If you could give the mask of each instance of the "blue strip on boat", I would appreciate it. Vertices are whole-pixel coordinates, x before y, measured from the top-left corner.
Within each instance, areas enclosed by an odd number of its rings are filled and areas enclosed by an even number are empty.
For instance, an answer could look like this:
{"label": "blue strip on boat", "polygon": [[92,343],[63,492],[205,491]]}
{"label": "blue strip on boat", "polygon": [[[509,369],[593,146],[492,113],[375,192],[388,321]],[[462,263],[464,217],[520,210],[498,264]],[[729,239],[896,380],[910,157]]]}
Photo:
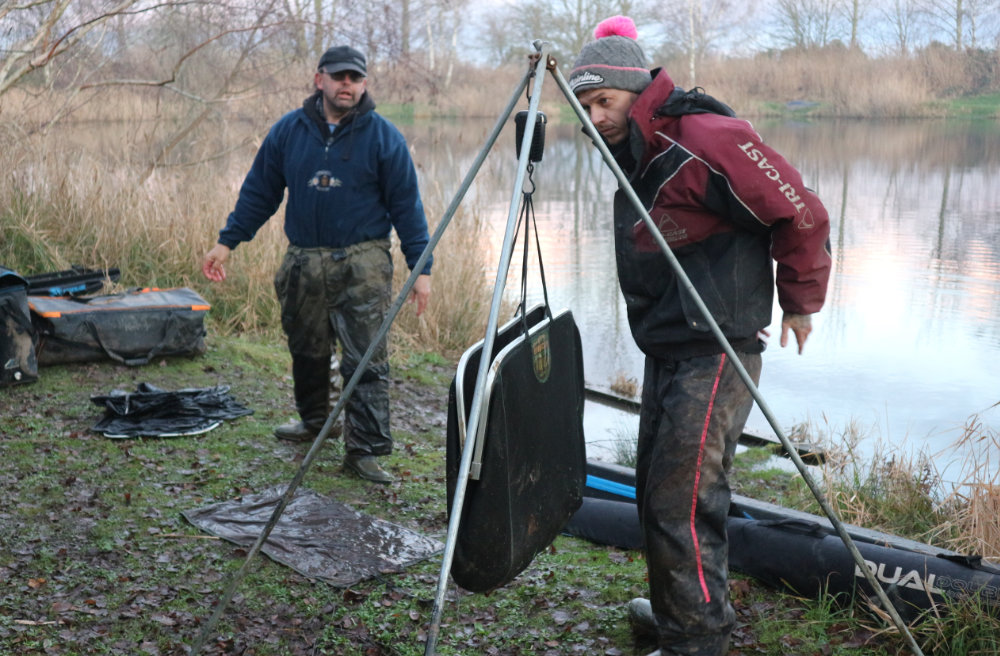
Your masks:
{"label": "blue strip on boat", "polygon": [[631,499],[636,499],[635,488],[632,486],[597,477],[592,475],[587,475],[586,480],[586,486],[590,487],[597,490],[614,494]]}

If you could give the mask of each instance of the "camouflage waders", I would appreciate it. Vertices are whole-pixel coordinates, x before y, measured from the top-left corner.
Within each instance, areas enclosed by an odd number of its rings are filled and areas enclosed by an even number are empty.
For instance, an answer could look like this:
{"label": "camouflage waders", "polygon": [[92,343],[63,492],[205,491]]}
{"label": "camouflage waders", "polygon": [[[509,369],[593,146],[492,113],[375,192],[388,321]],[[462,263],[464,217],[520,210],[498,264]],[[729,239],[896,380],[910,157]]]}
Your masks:
{"label": "camouflage waders", "polygon": [[[290,246],[275,277],[275,287],[281,306],[281,319],[291,353],[296,406],[304,425],[319,431],[329,414],[330,362],[337,341],[341,344],[340,372],[345,382],[353,376],[360,360],[369,347],[388,311],[391,301],[392,264],[389,239],[364,242],[344,248],[302,248]],[[388,455],[392,449],[388,398],[389,372],[386,344],[382,341],[350,398],[344,413],[345,451],[347,455]]]}
{"label": "camouflage waders", "polygon": [[[675,361],[646,357],[637,457],[637,503],[644,536],[652,608],[657,624],[661,656],[725,656],[736,617],[728,596],[728,551],[726,525],[731,496],[727,473],[732,463],[737,442],[753,404],[753,398],[724,353]],[[755,382],[760,378],[761,355],[740,354],[741,361]]]}

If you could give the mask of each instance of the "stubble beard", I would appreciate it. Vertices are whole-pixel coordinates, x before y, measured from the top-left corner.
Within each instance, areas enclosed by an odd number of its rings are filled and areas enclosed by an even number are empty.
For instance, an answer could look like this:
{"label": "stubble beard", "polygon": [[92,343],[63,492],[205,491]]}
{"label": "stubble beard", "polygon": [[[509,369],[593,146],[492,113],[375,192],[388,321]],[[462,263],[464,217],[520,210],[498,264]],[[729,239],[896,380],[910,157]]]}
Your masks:
{"label": "stubble beard", "polygon": [[357,106],[360,98],[356,97],[352,94],[350,98],[345,98],[338,95],[330,96],[326,96],[326,104],[334,111],[334,116],[329,118],[341,118]]}

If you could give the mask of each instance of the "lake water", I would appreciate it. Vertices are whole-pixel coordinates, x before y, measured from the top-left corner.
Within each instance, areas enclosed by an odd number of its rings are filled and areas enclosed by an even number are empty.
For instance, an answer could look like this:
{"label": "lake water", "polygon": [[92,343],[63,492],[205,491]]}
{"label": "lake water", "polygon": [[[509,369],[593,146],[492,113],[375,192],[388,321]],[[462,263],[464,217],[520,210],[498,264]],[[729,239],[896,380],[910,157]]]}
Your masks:
{"label": "lake water", "polygon": [[[993,122],[924,122],[857,121],[759,122],[755,126],[764,138],[802,172],[807,184],[816,190],[830,213],[834,268],[825,309],[813,318],[814,330],[802,355],[776,344],[781,311],[775,307],[771,344],[765,353],[760,391],[785,431],[801,423],[835,438],[853,425],[866,437],[861,452],[875,455],[883,442],[911,454],[921,451],[931,456],[946,480],[958,477],[961,454],[951,448],[971,416],[978,416],[988,430],[1000,431],[1000,391],[1000,124]],[[616,182],[577,125],[548,125],[543,161],[536,165],[534,203],[551,303],[572,310],[581,331],[587,385],[605,390],[619,377],[641,380],[643,357],[632,341],[616,280],[610,210]],[[435,193],[450,201],[492,126],[492,121],[403,126],[412,144],[426,194]],[[503,133],[464,202],[477,210],[493,229],[480,252],[468,254],[482,259],[491,283],[495,274],[516,171],[513,128]],[[520,255],[516,256],[506,287],[512,295],[520,289]],[[752,433],[773,434],[756,408],[747,427]],[[528,279],[530,300],[542,299],[535,264]]]}

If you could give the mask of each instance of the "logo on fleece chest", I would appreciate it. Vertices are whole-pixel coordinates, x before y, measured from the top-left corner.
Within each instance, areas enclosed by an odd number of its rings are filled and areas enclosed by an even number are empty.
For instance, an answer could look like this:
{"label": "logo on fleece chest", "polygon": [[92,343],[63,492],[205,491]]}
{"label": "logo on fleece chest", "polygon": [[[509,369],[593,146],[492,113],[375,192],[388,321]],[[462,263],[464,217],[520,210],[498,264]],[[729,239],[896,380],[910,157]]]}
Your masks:
{"label": "logo on fleece chest", "polygon": [[323,170],[319,170],[307,181],[307,186],[323,192],[329,191],[333,188],[342,186],[342,181],[332,175],[331,171]]}

